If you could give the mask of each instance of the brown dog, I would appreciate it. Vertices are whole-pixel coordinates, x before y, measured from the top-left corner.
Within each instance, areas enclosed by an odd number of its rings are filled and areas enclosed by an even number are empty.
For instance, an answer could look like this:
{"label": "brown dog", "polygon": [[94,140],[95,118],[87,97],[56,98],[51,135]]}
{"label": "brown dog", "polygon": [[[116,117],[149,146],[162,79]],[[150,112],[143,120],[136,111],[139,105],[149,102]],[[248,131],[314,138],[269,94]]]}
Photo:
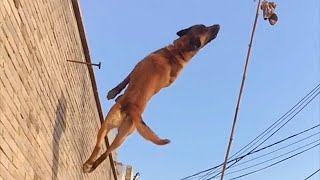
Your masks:
{"label": "brown dog", "polygon": [[[191,27],[177,32],[178,38],[170,45],[156,51],[152,53],[138,63],[129,75],[117,86],[110,91],[109,92],[107,98],[112,100],[118,94],[129,84],[123,95],[119,96],[116,100],[116,102],[110,110],[98,133],[96,145],[89,159],[83,164],[83,172],[87,173],[93,171],[103,160],[107,158],[110,153],[121,145],[127,137],[136,129],[146,139],[158,145],[164,145],[169,143],[170,141],[166,139],[161,139],[142,121],[142,115],[150,98],[157,93],[163,88],[170,86],[174,82],[185,66],[197,52],[209,42],[216,38],[220,28],[219,24],[208,27],[201,25],[195,25]],[[114,128],[118,128],[118,133],[107,151],[104,153],[96,160],[100,148],[107,133]]]}

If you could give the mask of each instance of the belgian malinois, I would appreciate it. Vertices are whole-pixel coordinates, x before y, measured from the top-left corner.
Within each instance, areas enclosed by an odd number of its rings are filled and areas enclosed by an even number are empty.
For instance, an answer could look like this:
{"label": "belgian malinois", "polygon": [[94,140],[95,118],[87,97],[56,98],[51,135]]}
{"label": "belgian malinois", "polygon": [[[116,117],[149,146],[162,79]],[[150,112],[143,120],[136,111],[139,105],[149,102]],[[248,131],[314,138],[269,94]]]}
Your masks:
{"label": "belgian malinois", "polygon": [[[137,64],[128,76],[117,86],[108,92],[107,99],[114,99],[128,84],[128,86],[124,93],[116,99],[116,103],[112,106],[103,123],[98,133],[96,144],[91,156],[83,165],[83,172],[88,173],[93,171],[103,160],[107,158],[110,153],[121,145],[125,141],[126,137],[133,133],[135,129],[146,139],[158,145],[164,145],[170,142],[168,139],[161,139],[143,122],[142,115],[150,98],[157,93],[163,88],[170,86],[176,79],[186,65],[196,53],[208,43],[217,37],[220,27],[219,25],[215,25],[207,27],[203,25],[195,25],[177,32],[178,38],[173,43],[150,54]],[[114,128],[118,128],[118,133],[109,148],[96,160],[99,151],[105,137],[109,131]]]}

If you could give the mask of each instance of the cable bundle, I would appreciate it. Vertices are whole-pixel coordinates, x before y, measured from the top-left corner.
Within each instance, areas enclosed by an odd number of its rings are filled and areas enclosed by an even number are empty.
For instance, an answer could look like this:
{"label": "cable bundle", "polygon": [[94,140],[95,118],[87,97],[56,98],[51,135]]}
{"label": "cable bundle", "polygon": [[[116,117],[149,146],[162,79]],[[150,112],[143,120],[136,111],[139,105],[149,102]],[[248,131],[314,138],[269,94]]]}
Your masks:
{"label": "cable bundle", "polygon": [[[262,145],[278,132],[285,126],[290,122],[307,106],[320,94],[320,84],[319,84],[314,88],[288,111],[265,130],[245,146],[238,151],[234,154],[228,159],[228,165],[226,169],[228,169],[242,165],[256,160],[279,151],[285,149],[294,145],[315,137],[320,133],[319,124],[316,125],[310,128],[295,134],[276,142],[266,146],[259,148]],[[287,155],[292,154],[292,155],[279,160],[271,164],[259,169],[248,172],[249,173],[242,174],[231,179],[236,179],[258,172],[283,162],[317,147],[320,145],[320,139],[318,138],[313,141],[303,145],[293,150],[290,150],[280,155],[261,162],[232,172],[227,173],[225,175],[232,174],[246,170],[271,161]],[[199,172],[181,179],[182,180],[208,180],[220,177],[221,172],[221,168],[223,164],[222,162],[221,164]],[[290,144],[279,148],[268,153],[266,153],[255,158],[239,163],[242,160],[248,156],[270,148],[280,144],[290,139],[296,138],[311,131],[317,131],[312,134],[305,137],[301,138]],[[296,152],[295,154],[291,153]]]}

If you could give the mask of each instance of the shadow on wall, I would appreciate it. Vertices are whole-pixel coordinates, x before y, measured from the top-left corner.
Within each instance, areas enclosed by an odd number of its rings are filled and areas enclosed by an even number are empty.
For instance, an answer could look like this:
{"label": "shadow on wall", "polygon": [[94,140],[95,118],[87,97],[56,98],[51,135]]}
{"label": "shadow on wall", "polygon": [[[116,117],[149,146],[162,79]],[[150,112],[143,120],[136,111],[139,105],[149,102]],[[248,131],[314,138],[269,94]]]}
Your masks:
{"label": "shadow on wall", "polygon": [[52,175],[52,180],[56,180],[59,178],[57,178],[59,167],[59,158],[60,153],[59,150],[60,140],[65,130],[66,126],[66,110],[67,104],[65,99],[63,95],[62,94],[58,101],[58,103],[55,114],[55,120],[53,136],[53,156]]}

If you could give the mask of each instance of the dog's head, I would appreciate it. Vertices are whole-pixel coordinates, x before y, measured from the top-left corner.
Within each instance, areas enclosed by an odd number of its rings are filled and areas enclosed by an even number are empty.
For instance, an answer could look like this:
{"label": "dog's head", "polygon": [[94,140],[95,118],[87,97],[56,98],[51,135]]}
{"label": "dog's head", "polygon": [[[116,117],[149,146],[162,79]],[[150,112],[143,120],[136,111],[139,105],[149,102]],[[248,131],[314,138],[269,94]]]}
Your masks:
{"label": "dog's head", "polygon": [[186,29],[181,30],[176,34],[180,37],[173,43],[176,45],[185,53],[192,52],[196,52],[206,45],[208,43],[214,39],[216,38],[220,28],[220,25],[217,24],[212,26],[207,27],[203,25],[195,25],[190,27]]}

